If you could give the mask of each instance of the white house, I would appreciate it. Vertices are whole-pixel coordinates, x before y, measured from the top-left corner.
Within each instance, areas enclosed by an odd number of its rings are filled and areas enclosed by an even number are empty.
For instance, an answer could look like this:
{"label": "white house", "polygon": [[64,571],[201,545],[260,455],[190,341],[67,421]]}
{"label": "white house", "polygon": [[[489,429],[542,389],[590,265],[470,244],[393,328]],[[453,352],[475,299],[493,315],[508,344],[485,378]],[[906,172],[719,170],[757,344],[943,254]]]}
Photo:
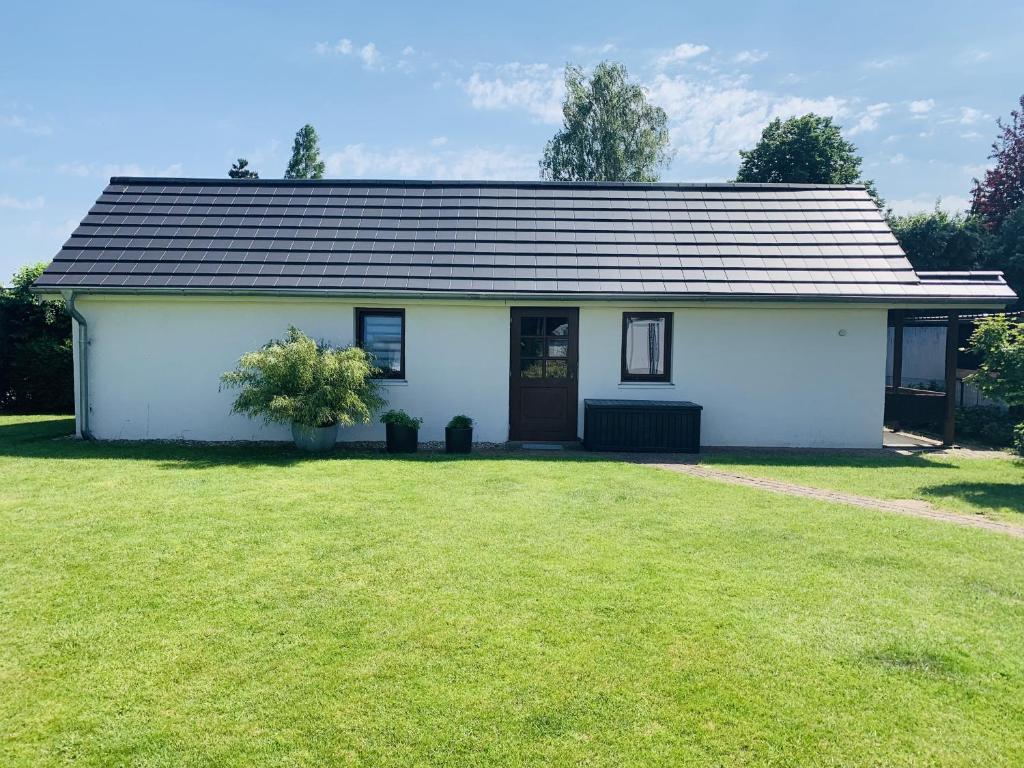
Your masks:
{"label": "white house", "polygon": [[[1000,308],[1015,298],[999,274],[915,274],[872,200],[861,187],[796,185],[233,180],[114,178],[36,285],[39,293],[64,294],[74,311],[78,432],[97,439],[286,440],[289,431],[229,413],[233,392],[219,390],[218,379],[243,353],[281,336],[289,325],[336,344],[361,343],[390,371],[384,387],[391,406],[425,418],[421,440],[440,440],[448,418],[461,412],[475,417],[477,441],[573,440],[582,434],[583,401],[592,398],[693,401],[703,406],[703,445],[880,447],[886,370],[887,310],[897,308]],[[383,440],[381,424],[342,429],[340,440]]]}

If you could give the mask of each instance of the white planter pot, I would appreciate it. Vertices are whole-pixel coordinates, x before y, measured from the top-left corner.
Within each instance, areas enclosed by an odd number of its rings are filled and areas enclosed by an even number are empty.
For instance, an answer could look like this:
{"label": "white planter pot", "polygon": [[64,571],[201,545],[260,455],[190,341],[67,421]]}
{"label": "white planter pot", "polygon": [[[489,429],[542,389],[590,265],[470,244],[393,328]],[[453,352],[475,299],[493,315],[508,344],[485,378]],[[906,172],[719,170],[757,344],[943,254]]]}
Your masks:
{"label": "white planter pot", "polygon": [[293,423],[292,428],[293,439],[296,447],[302,450],[314,452],[330,451],[336,443],[339,425],[335,424],[328,427],[315,427]]}

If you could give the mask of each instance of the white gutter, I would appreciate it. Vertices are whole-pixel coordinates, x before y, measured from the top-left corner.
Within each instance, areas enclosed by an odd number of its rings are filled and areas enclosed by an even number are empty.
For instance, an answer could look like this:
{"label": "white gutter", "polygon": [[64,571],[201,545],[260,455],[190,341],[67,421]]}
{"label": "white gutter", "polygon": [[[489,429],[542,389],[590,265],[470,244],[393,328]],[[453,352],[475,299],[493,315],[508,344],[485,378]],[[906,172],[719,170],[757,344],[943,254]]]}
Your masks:
{"label": "white gutter", "polygon": [[[734,302],[779,303],[871,304],[950,307],[972,307],[992,305],[1004,307],[1015,300],[1017,296],[977,296],[952,294],[945,296],[780,294],[700,293],[606,293],[433,291],[395,289],[335,289],[303,288],[279,289],[174,287],[162,288],[83,287],[75,290],[77,294],[113,295],[160,295],[203,296],[371,298],[392,299],[434,299],[547,301],[633,301],[646,302],[684,301],[700,303]],[[44,294],[49,290],[39,286],[34,292]]]}

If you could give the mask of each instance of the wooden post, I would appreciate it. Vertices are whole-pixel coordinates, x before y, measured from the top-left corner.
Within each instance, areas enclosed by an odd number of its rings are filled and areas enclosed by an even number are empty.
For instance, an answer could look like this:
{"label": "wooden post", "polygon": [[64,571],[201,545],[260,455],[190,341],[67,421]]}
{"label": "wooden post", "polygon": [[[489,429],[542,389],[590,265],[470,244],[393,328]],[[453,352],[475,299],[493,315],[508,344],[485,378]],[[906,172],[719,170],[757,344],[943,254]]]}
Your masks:
{"label": "wooden post", "polygon": [[947,315],[945,358],[945,386],[946,390],[945,413],[943,436],[943,445],[948,446],[953,446],[955,437],[957,356],[959,339],[959,313],[953,312]]}
{"label": "wooden post", "polygon": [[905,311],[901,310],[893,310],[894,328],[892,364],[892,385],[894,392],[898,392],[902,384],[903,338],[904,340],[904,321]]}

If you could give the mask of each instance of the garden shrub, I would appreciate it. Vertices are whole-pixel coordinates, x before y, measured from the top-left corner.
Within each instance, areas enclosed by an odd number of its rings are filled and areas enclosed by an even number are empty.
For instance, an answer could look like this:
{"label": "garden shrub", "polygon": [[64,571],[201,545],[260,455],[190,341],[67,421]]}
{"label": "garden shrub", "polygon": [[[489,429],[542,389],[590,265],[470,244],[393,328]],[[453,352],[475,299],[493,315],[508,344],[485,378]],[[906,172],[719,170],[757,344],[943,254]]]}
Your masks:
{"label": "garden shrub", "polygon": [[23,413],[72,413],[74,409],[73,359],[71,336],[71,321],[63,301],[44,301],[30,292],[31,285],[44,271],[46,263],[23,267],[16,273],[9,288],[0,288],[0,411]]}
{"label": "garden shrub", "polygon": [[994,446],[1004,447],[1011,445],[1014,438],[1014,429],[1019,419],[1006,410],[992,406],[978,406],[972,407],[958,408],[956,416],[957,434],[963,437],[970,437]]}
{"label": "garden shrub", "polygon": [[235,369],[222,375],[223,386],[242,389],[233,405],[232,411],[272,422],[320,427],[368,422],[371,416],[385,404],[374,376],[377,372],[365,351],[357,347],[337,348],[322,342],[318,343],[293,326],[289,328],[285,340],[272,340],[261,349],[242,356]]}

